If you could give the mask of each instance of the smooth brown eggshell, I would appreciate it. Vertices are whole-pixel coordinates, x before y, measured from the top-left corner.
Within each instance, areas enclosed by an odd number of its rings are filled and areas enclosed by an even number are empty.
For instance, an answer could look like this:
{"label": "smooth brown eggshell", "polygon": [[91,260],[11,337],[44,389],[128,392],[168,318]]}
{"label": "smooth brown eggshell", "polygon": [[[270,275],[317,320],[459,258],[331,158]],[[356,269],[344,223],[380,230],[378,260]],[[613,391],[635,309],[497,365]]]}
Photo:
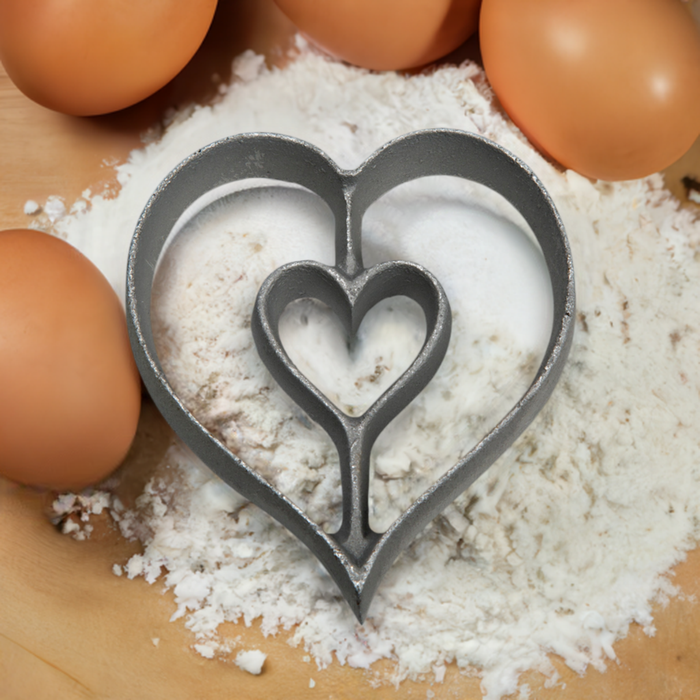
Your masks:
{"label": "smooth brown eggshell", "polygon": [[142,100],[157,91],[181,71],[198,49],[208,30],[215,12],[217,0],[0,0],[0,59],[14,84],[31,99],[48,108],[73,115],[95,115],[119,110]]}
{"label": "smooth brown eggshell", "polygon": [[98,269],[74,247],[51,235],[32,230],[0,231],[0,470],[0,474],[21,483],[57,489],[78,489],[100,481],[119,465],[134,438],[140,409],[141,393],[139,377],[130,348],[123,309],[113,289]]}
{"label": "smooth brown eggshell", "polygon": [[483,0],[480,22],[481,49],[486,75],[506,112],[535,145],[565,166],[593,179],[616,180],[642,178],[669,166],[688,150],[700,132],[700,31],[681,0]]}
{"label": "smooth brown eggshell", "polygon": [[405,69],[425,65],[449,53],[459,46],[477,30],[480,0],[275,0],[277,4],[298,28],[316,44],[334,56],[357,66],[377,70]]}

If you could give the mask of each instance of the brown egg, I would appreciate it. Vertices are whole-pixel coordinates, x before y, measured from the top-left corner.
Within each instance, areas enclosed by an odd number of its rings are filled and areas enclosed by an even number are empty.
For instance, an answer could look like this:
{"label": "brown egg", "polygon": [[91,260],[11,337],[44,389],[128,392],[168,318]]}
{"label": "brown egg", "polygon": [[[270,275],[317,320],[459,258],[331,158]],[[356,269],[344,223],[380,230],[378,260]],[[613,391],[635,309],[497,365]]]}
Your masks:
{"label": "brown egg", "polygon": [[115,111],[136,103],[160,89],[186,65],[201,44],[213,18],[217,0],[1,0],[0,5],[0,59],[13,83],[31,99],[51,109],[74,115],[92,115]]}
{"label": "brown egg", "polygon": [[60,489],[78,489],[100,481],[120,464],[134,437],[140,409],[140,381],[129,343],[123,309],[111,286],[97,268],[76,249],[56,237],[33,230],[0,231],[0,474],[21,483]]}
{"label": "brown egg", "polygon": [[451,52],[477,30],[480,0],[275,0],[278,5],[297,27],[315,43],[332,55],[358,66],[378,70],[404,69],[424,65]]}
{"label": "brown egg", "polygon": [[565,166],[592,178],[618,180],[642,177],[667,167],[687,151],[700,132],[700,32],[680,0],[484,0],[480,20],[480,41],[485,70],[492,86],[507,113],[534,144]]}

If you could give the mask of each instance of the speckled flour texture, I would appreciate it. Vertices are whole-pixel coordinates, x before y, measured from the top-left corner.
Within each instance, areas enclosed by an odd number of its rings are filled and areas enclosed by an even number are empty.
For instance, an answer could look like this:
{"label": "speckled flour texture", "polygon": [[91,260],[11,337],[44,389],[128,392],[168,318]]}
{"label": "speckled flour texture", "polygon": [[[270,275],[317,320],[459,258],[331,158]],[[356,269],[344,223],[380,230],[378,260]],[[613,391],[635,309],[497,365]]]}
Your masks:
{"label": "speckled flour texture", "polygon": [[[146,549],[123,566],[125,574],[166,581],[203,654],[212,657],[226,649],[216,630],[222,621],[260,619],[265,634],[288,628],[321,667],[332,662],[364,667],[385,656],[397,662],[396,680],[427,674],[439,680],[448,661],[479,672],[490,700],[517,690],[519,673],[535,667],[557,680],[546,654],[556,652],[576,671],[603,667],[633,621],[653,635],[651,603],[675,592],[664,573],[698,542],[700,507],[700,275],[698,222],[663,190],[660,176],[624,183],[595,183],[546,162],[496,107],[481,72],[470,64],[412,77],[370,73],[327,60],[304,48],[286,69],[267,70],[261,58],[247,53],[235,63],[235,80],[218,104],[178,115],[160,139],[135,152],[118,170],[122,190],[113,201],[97,196],[57,223],[58,231],[95,261],[121,292],[129,239],[148,194],[182,157],[216,139],[243,131],[274,131],[298,136],[324,149],[342,167],[355,167],[376,148],[399,134],[426,127],[457,127],[493,139],[529,164],[548,188],[565,223],[576,265],[578,305],[575,341],[560,386],[534,424],[486,474],[437,518],[396,562],[379,588],[366,623],[359,627],[332,582],[310,554],[289,533],[221,483],[181,445],[174,444],[133,512],[114,511],[126,535],[140,537]],[[426,391],[387,428],[372,453],[372,523],[383,529],[494,424],[527,387],[541,359],[551,321],[550,294],[541,256],[516,212],[492,193],[460,181],[431,177],[396,189],[372,206],[364,221],[365,263],[403,257],[425,264],[443,283],[453,306],[454,332],[447,358]],[[299,188],[259,186],[208,205],[183,228],[160,265],[154,303],[160,357],[176,390],[207,427],[330,531],[339,523],[338,459],[328,437],[295,408],[266,372],[252,344],[248,321],[258,285],[281,263],[306,257],[333,263],[332,218],[322,201]],[[282,338],[296,362],[345,411],[359,413],[404,370],[423,342],[422,318],[405,299],[386,300],[369,315],[352,349],[320,303],[299,302],[285,315]]]}

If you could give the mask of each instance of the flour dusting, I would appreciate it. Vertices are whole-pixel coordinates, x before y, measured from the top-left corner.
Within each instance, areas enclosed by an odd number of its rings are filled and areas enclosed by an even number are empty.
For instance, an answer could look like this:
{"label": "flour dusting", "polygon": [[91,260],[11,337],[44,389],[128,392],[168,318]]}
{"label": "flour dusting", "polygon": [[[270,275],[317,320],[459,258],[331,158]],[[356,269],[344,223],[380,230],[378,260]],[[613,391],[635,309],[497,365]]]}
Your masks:
{"label": "flour dusting", "polygon": [[[122,293],[129,240],[147,197],[171,168],[197,148],[239,131],[277,131],[302,138],[325,150],[342,167],[355,167],[375,149],[398,135],[428,126],[464,129],[491,138],[524,160],[547,186],[564,221],[573,251],[577,277],[577,329],[569,362],[552,399],[533,425],[487,473],[438,517],[394,564],[379,589],[365,625],[359,626],[321,565],[289,533],[218,480],[180,444],[174,444],[132,512],[116,514],[125,534],[141,538],[146,549],[123,566],[126,575],[162,580],[175,594],[178,611],[208,657],[217,654],[217,627],[226,620],[260,621],[264,634],[293,629],[293,642],[303,646],[321,668],[334,661],[365,669],[382,657],[396,660],[396,677],[443,677],[446,662],[480,670],[485,696],[493,700],[516,690],[520,673],[535,667],[557,681],[547,653],[558,653],[575,671],[604,667],[633,621],[653,635],[652,602],[675,593],[665,573],[696,545],[700,534],[700,328],[696,318],[700,302],[699,222],[664,190],[660,176],[622,183],[594,183],[570,171],[561,172],[540,156],[495,106],[482,73],[471,63],[416,76],[371,73],[322,58],[303,47],[287,68],[268,70],[260,57],[245,53],[235,64],[235,80],[218,103],[175,118],[160,141],[148,144],[117,169],[121,190],[114,200],[97,195],[56,222],[57,231],[89,256]],[[467,183],[438,178],[404,185],[373,205],[364,222],[366,264],[395,257],[417,260],[438,276],[452,301],[455,328],[448,356],[428,389],[386,429],[373,451],[372,526],[381,530],[488,430],[527,387],[542,356],[551,319],[546,277],[539,252],[516,212],[492,194]],[[338,525],[339,481],[333,444],[277,388],[257,357],[247,325],[258,284],[281,263],[302,257],[333,263],[332,218],[321,201],[298,189],[259,187],[207,206],[178,236],[160,267],[154,304],[155,326],[165,371],[184,400],[208,428],[327,529]],[[284,340],[301,368],[347,412],[359,412],[403,370],[422,343],[422,319],[411,305],[400,299],[386,301],[367,319],[353,353],[323,306],[302,301],[284,317]]]}

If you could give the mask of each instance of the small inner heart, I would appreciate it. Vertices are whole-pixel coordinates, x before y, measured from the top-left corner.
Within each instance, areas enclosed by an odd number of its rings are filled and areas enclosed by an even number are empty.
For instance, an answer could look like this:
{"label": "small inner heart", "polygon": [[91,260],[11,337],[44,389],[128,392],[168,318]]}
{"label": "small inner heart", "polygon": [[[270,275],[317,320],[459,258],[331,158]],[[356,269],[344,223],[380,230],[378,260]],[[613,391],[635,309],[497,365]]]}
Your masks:
{"label": "small inner heart", "polygon": [[279,326],[280,339],[292,362],[322,393],[347,415],[357,416],[363,413],[405,372],[421,350],[426,337],[426,324],[423,312],[417,303],[406,297],[391,297],[378,302],[365,316],[356,335],[350,338],[339,319],[329,307],[315,299],[302,299],[289,305],[280,319]]}

